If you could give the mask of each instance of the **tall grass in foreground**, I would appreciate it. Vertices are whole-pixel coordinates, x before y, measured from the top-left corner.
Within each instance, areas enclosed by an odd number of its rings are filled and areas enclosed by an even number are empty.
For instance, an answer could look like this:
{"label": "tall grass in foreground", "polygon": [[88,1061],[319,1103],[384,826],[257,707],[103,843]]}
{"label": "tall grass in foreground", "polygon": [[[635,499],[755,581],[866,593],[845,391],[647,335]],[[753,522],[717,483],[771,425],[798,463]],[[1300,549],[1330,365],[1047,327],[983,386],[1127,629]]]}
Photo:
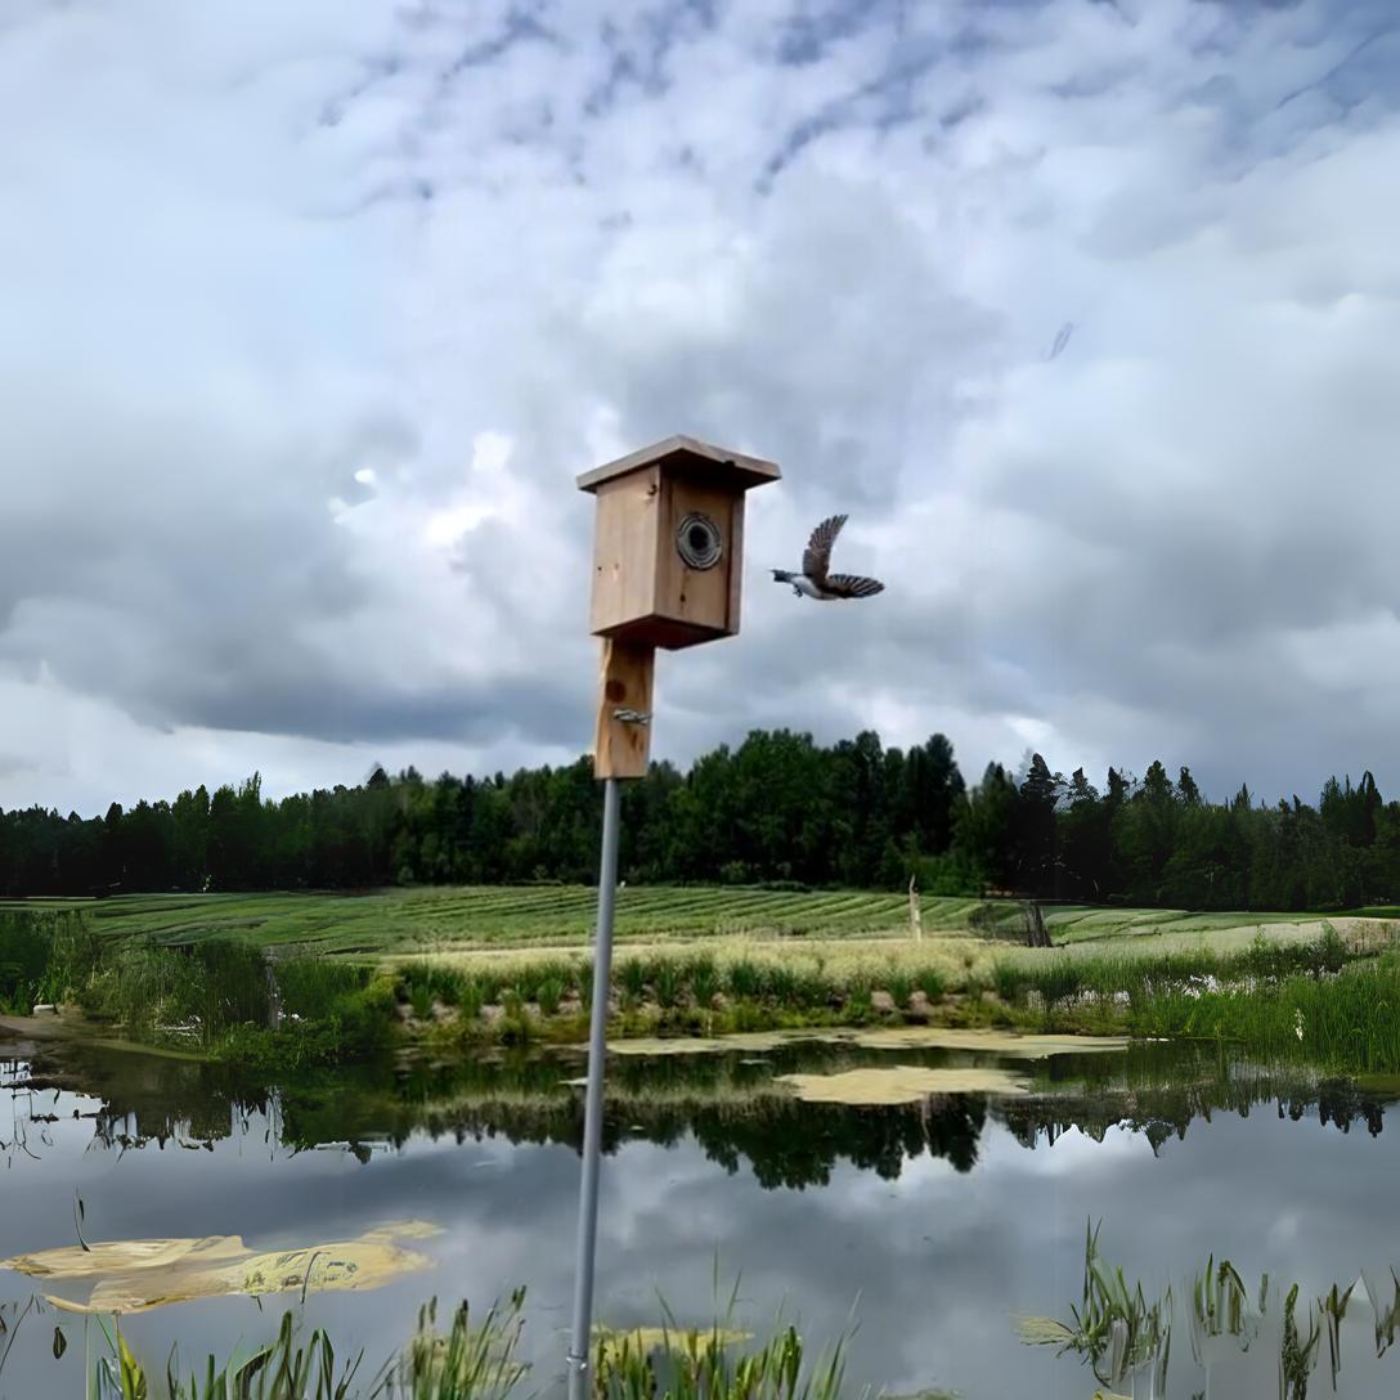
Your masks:
{"label": "tall grass in foreground", "polygon": [[[353,1400],[352,1385],[360,1363],[359,1357],[337,1370],[334,1347],[324,1330],[316,1329],[304,1343],[297,1338],[294,1314],[285,1313],[276,1340],[258,1346],[242,1360],[232,1360],[219,1369],[211,1355],[201,1375],[181,1376],[177,1352],[174,1348],[166,1368],[166,1397],[170,1400]],[[110,1332],[104,1327],[111,1355],[99,1359],[92,1374],[98,1400],[156,1400],[150,1377],[119,1331]]]}
{"label": "tall grass in foreground", "polygon": [[[456,1309],[446,1333],[438,1328],[436,1299],[421,1309],[415,1336],[361,1389],[352,1388],[363,1356],[338,1366],[333,1342],[321,1328],[300,1342],[293,1312],[285,1313],[276,1339],[221,1367],[211,1356],[200,1373],[185,1376],[174,1350],[166,1368],[164,1396],[171,1400],[509,1400],[520,1391],[531,1369],[520,1357],[525,1289],[517,1289],[506,1304],[494,1307],[476,1324],[465,1302]],[[667,1327],[598,1336],[594,1349],[591,1392],[600,1400],[837,1400],[844,1392],[844,1345],[839,1342],[827,1357],[810,1363],[798,1331],[790,1326],[760,1345],[739,1352],[728,1327],[686,1332],[667,1313]],[[118,1330],[105,1332],[110,1353],[98,1360],[93,1377],[98,1400],[157,1400],[151,1376]]]}
{"label": "tall grass in foreground", "polygon": [[1259,1381],[1276,1379],[1281,1400],[1306,1400],[1310,1379],[1319,1366],[1325,1336],[1333,1395],[1342,1369],[1342,1328],[1360,1283],[1370,1309],[1376,1358],[1392,1351],[1400,1331],[1400,1278],[1391,1270],[1392,1295],[1387,1302],[1384,1284],[1363,1274],[1344,1290],[1334,1283],[1327,1292],[1300,1304],[1301,1287],[1296,1282],[1285,1292],[1264,1273],[1254,1295],[1230,1260],[1211,1258],[1191,1281],[1188,1304],[1178,1310],[1171,1287],[1149,1304],[1140,1282],[1130,1287],[1121,1269],[1108,1268],[1098,1250],[1098,1228],[1087,1228],[1082,1306],[1072,1307],[1069,1324],[1046,1318],[1023,1319],[1022,1341],[1080,1355],[1101,1384],[1119,1390],[1142,1379],[1150,1397],[1165,1394],[1175,1328],[1183,1321],[1189,1336],[1191,1360],[1206,1372],[1235,1353],[1252,1353],[1257,1359]]}
{"label": "tall grass in foreground", "polygon": [[1141,1282],[1130,1288],[1121,1268],[1109,1269],[1098,1250],[1098,1228],[1086,1229],[1084,1276],[1081,1306],[1071,1306],[1071,1324],[1041,1318],[1027,1319],[1022,1325],[1022,1339],[1030,1344],[1057,1345],[1060,1353],[1075,1352],[1088,1362],[1096,1379],[1104,1386],[1119,1386],[1138,1369],[1151,1368],[1154,1394],[1165,1388],[1172,1326],[1172,1292],[1169,1287],[1164,1298],[1148,1304]]}
{"label": "tall grass in foreground", "polygon": [[594,1393],[609,1400],[835,1400],[844,1393],[844,1351],[839,1344],[828,1357],[813,1366],[807,1364],[802,1338],[791,1325],[754,1352],[736,1358],[720,1333],[666,1335],[660,1345],[647,1346],[626,1336],[616,1348],[600,1348],[594,1379]]}

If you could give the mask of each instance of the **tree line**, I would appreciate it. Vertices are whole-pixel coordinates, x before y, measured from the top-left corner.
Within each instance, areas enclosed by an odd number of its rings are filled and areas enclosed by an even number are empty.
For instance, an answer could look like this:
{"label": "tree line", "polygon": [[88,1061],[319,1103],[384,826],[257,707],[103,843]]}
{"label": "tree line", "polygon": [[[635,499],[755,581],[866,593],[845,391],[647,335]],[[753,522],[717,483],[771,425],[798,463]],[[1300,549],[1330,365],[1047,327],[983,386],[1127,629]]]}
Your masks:
{"label": "tree line", "polygon": [[[682,772],[670,763],[653,763],[647,778],[624,786],[622,875],[632,883],[762,883],[899,889],[914,875],[926,893],[976,895],[1001,891],[1035,898],[1212,909],[1324,909],[1400,900],[1400,802],[1384,803],[1371,776],[1327,782],[1316,807],[1299,801],[1257,804],[1245,787],[1226,803],[1207,802],[1184,766],[1174,781],[1158,761],[1140,778],[1111,767],[1100,790],[1078,769],[1066,780],[1035,753],[1014,772],[994,762],[975,786],[967,786],[945,735],[907,749],[885,746],[873,731],[827,746],[800,732],[755,731],[738,747],[721,746]],[[595,878],[601,806],[589,759],[481,778],[444,773],[431,782],[410,767],[393,778],[379,767],[362,783],[266,800],[258,773],[236,787],[200,788],[88,818],[38,807],[0,813],[0,894],[10,897],[169,890],[364,889],[390,885],[588,882]]]}

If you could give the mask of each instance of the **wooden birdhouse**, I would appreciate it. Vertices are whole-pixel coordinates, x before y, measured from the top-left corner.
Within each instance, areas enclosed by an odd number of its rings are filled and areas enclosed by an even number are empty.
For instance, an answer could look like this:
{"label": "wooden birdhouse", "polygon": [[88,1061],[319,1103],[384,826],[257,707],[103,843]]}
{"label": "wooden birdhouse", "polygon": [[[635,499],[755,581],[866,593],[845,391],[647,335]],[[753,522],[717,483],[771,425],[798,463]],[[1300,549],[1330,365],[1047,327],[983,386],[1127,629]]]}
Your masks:
{"label": "wooden birdhouse", "polygon": [[674,436],[580,475],[579,489],[595,494],[597,505],[591,595],[591,631],[604,639],[604,699],[595,764],[598,776],[643,776],[647,757],[645,721],[630,719],[629,761],[617,768],[605,755],[609,735],[620,740],[629,734],[616,728],[615,711],[649,715],[655,649],[677,650],[737,634],[740,624],[745,492],[781,477],[773,462],[727,451],[689,437]]}
{"label": "wooden birdhouse", "polygon": [[673,650],[736,634],[739,629],[745,492],[781,476],[775,463],[730,452],[684,436],[674,436],[579,476],[578,488],[596,495],[597,505],[590,630],[596,635]]}

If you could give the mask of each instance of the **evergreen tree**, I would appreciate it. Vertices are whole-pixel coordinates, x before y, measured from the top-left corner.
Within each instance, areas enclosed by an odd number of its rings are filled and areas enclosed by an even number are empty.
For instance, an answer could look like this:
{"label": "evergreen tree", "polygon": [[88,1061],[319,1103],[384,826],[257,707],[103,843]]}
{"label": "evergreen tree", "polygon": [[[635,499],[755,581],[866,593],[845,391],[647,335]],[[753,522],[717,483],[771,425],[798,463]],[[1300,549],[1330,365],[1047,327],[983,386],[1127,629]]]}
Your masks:
{"label": "evergreen tree", "polygon": [[[1258,807],[1246,785],[1224,804],[1206,801],[1185,765],[1174,784],[1157,761],[1138,783],[1122,769],[1110,768],[1101,794],[1079,768],[1067,782],[1038,754],[1028,754],[1018,780],[994,762],[969,793],[944,735],[905,750],[885,747],[872,731],[826,747],[804,732],[759,730],[696,760],[686,773],[662,762],[624,789],[623,876],[631,881],[768,882],[902,888],[913,871],[927,893],[969,894],[985,888],[1094,902],[1126,902],[1188,908],[1286,910],[1343,908],[1400,900],[1400,803],[1385,803],[1371,773],[1328,780],[1315,807],[1299,800]],[[595,879],[601,804],[590,761],[481,777],[443,774],[430,783],[412,766],[393,777],[377,764],[360,784],[265,800],[257,772],[241,785],[185,790],[172,802],[147,797],[92,818],[32,808],[0,812],[0,894],[83,895],[95,889],[153,890],[344,889],[410,883],[589,882]]]}

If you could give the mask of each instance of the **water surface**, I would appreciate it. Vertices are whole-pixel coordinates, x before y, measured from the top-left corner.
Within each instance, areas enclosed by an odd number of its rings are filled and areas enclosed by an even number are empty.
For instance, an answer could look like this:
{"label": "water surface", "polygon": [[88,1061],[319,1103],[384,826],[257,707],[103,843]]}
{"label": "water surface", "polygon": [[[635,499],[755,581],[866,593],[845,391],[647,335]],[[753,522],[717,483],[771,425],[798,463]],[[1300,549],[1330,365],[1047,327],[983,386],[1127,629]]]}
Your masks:
{"label": "water surface", "polygon": [[[1389,1095],[1304,1075],[1280,1075],[1217,1051],[1144,1046],[1116,1055],[1060,1056],[1032,1067],[1035,1093],[1010,1100],[957,1094],[898,1109],[799,1104],[772,1087],[774,1074],[892,1062],[887,1054],[821,1046],[756,1055],[613,1061],[599,1232],[597,1312],[612,1326],[659,1322],[658,1291],[685,1324],[714,1317],[716,1265],[723,1294],[740,1277],[740,1323],[760,1331],[781,1311],[815,1343],[856,1324],[849,1376],[901,1394],[941,1387],[974,1400],[1020,1395],[1085,1400],[1096,1384],[1080,1361],[1019,1342],[1015,1318],[1026,1313],[1066,1318],[1081,1294],[1086,1221],[1100,1221],[1103,1252],[1151,1292],[1225,1255],[1252,1281],[1263,1271],[1313,1292],[1400,1264],[1393,1203],[1400,1139],[1386,1129]],[[0,1257],[76,1243],[75,1198],[83,1198],[88,1240],[236,1234],[257,1250],[349,1239],[387,1220],[422,1219],[443,1229],[423,1245],[436,1267],[373,1292],[310,1295],[305,1317],[328,1327],[342,1351],[364,1347],[367,1371],[393,1353],[429,1295],[482,1307],[525,1284],[536,1387],[560,1371],[570,1299],[581,1127],[580,1058],[568,1055],[459,1065],[389,1065],[260,1090],[215,1067],[142,1056],[0,1045]],[[190,1362],[273,1332],[287,1298],[183,1302],[123,1321],[132,1345],[160,1371],[173,1340]],[[84,1347],[101,1348],[99,1332],[49,1310],[22,1323],[0,1376],[0,1396],[81,1395]],[[1348,1352],[1340,1395],[1394,1395],[1400,1378],[1389,1355],[1378,1363],[1368,1345]],[[1175,1346],[1168,1394],[1188,1396],[1204,1387],[1184,1336]],[[7,1322],[34,1293],[34,1280],[0,1270]],[[899,1063],[970,1064],[964,1053],[928,1051],[898,1056]],[[1260,1395],[1277,1395],[1277,1376],[1260,1359]],[[64,1358],[51,1356],[55,1321],[70,1339]],[[1324,1362],[1309,1394],[1333,1394]]]}

